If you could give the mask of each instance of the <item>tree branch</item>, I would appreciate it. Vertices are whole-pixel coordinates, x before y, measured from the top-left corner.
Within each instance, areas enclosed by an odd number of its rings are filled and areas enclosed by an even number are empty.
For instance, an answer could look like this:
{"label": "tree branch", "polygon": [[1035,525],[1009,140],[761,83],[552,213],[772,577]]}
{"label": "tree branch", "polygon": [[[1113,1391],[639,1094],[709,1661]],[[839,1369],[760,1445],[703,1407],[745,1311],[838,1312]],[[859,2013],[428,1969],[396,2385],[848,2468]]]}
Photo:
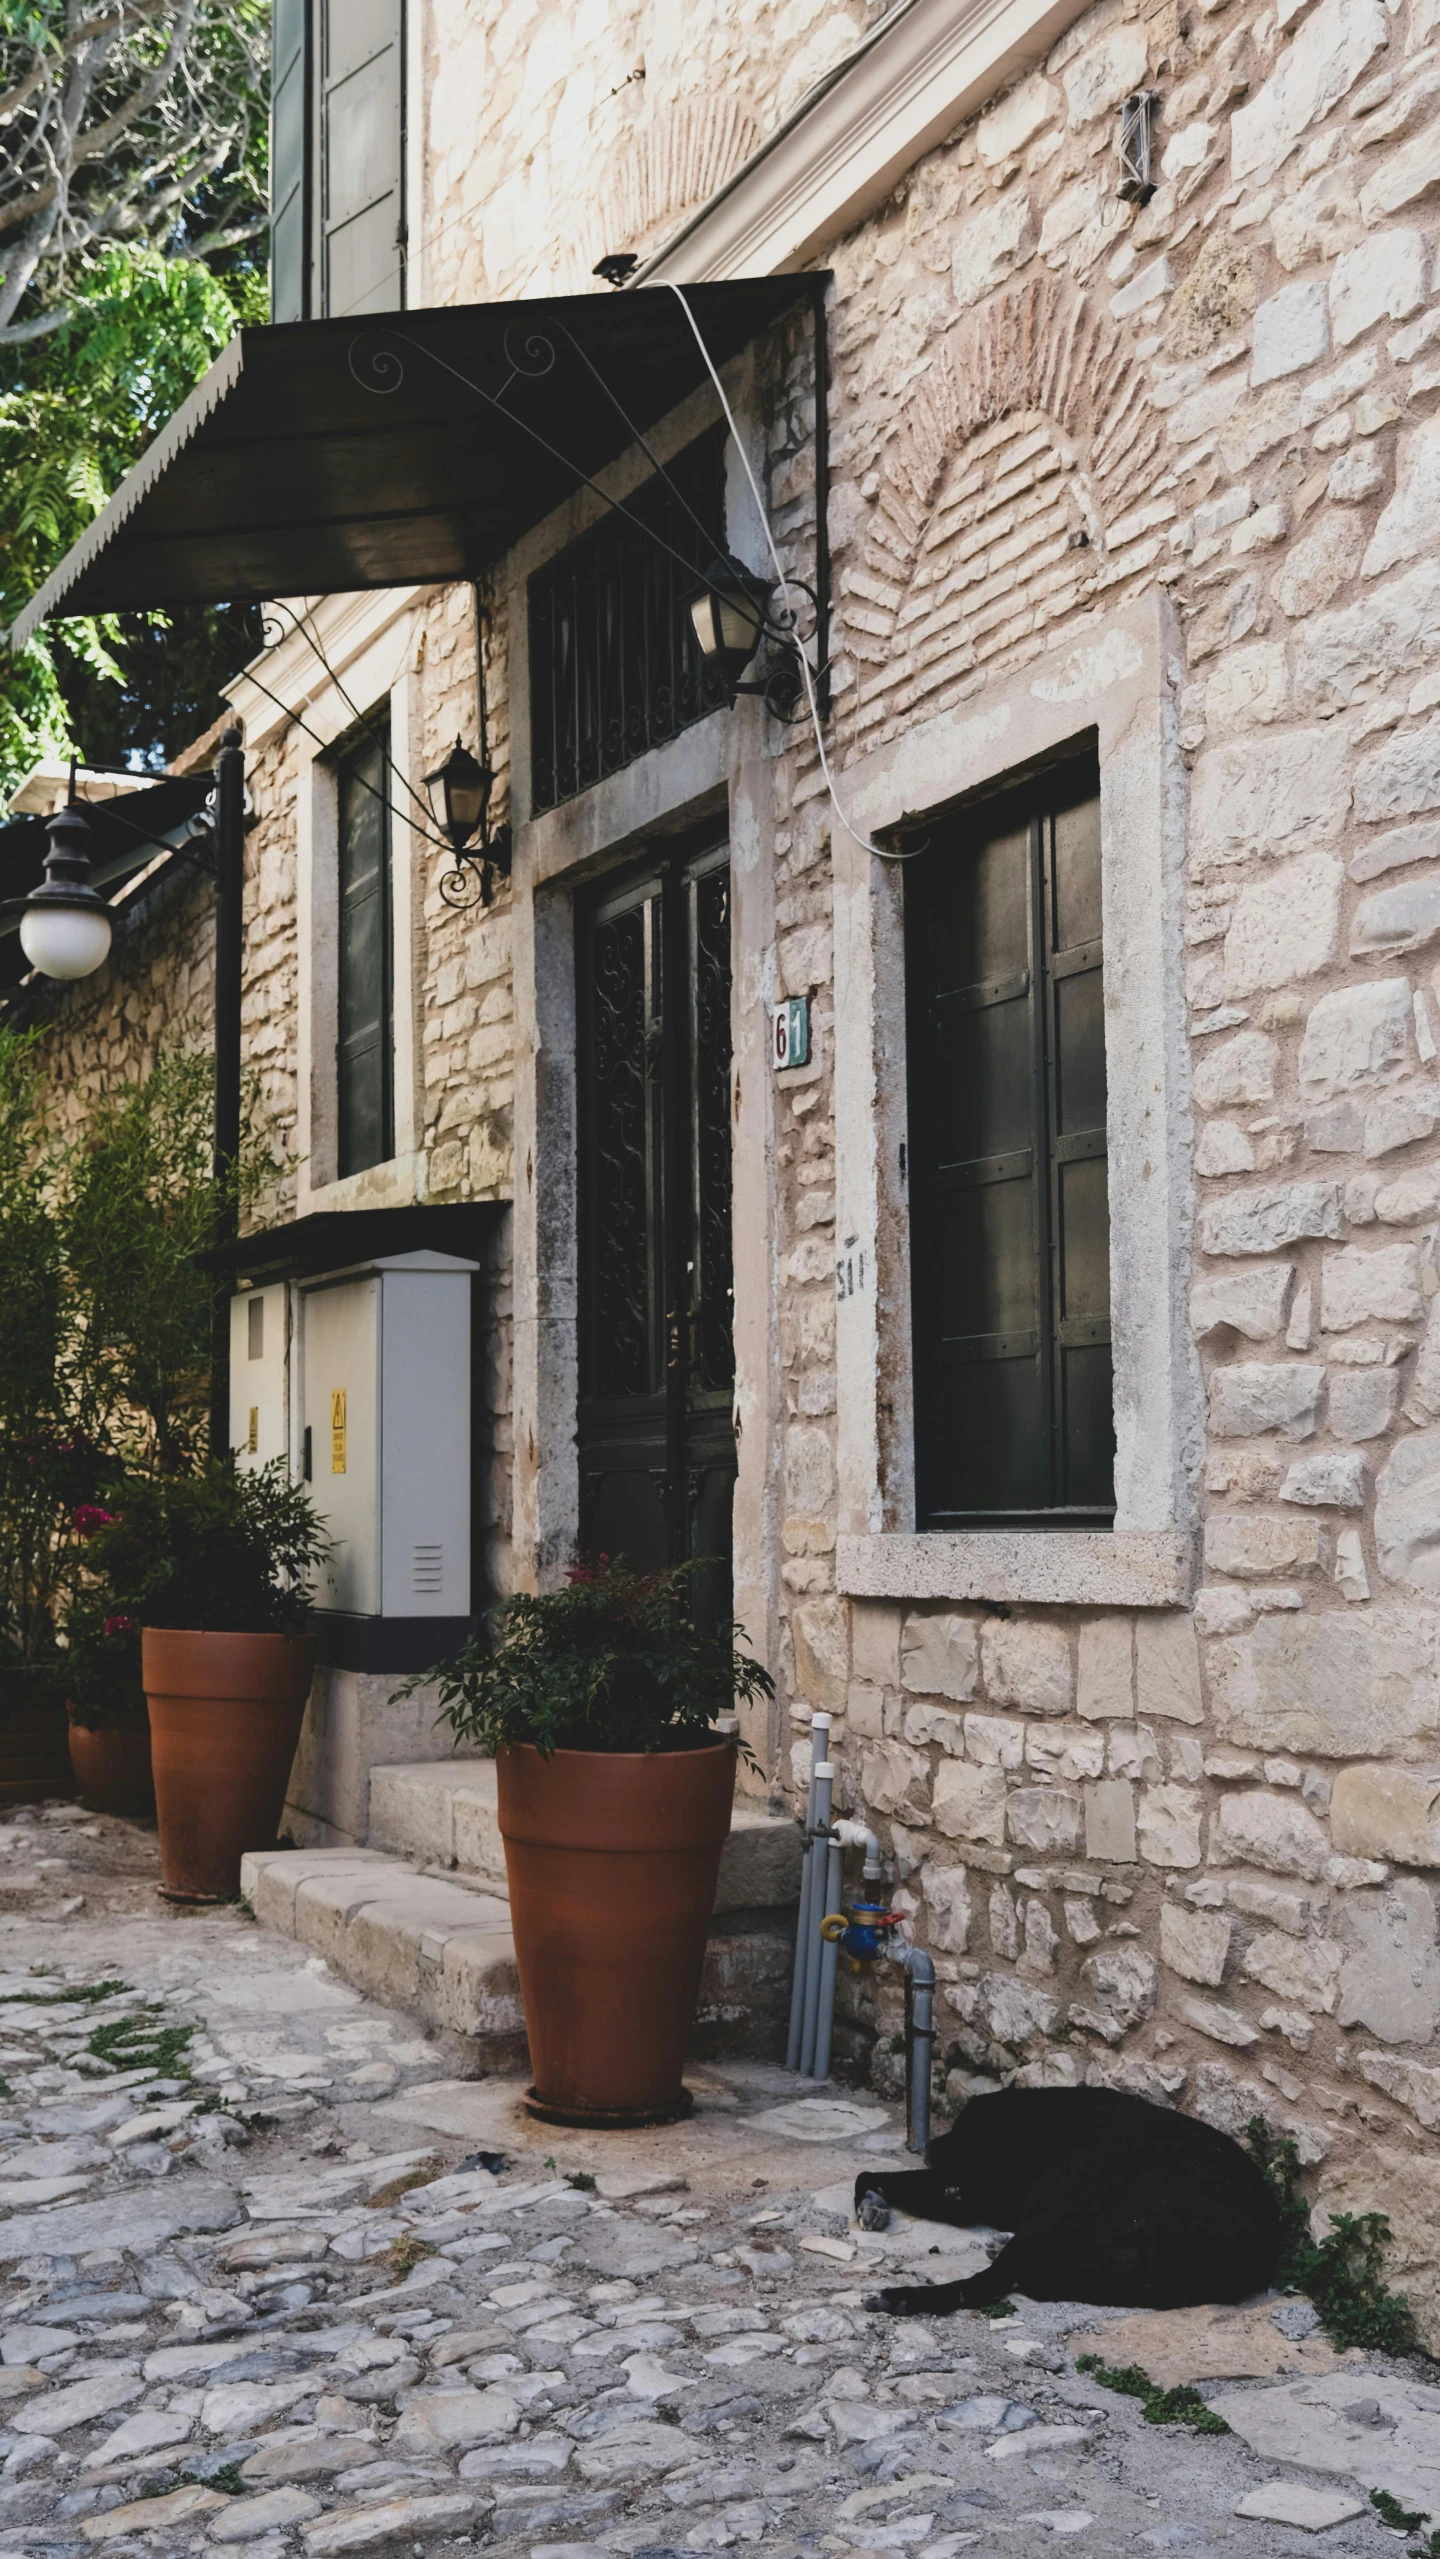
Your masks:
{"label": "tree branch", "polygon": [[78,24],[38,58],[35,66],[28,75],[0,97],[0,126],[8,123],[41,85],[52,76],[53,68],[105,34],[123,32],[129,23],[159,16],[175,5],[173,0],[122,0],[122,4],[105,10]]}

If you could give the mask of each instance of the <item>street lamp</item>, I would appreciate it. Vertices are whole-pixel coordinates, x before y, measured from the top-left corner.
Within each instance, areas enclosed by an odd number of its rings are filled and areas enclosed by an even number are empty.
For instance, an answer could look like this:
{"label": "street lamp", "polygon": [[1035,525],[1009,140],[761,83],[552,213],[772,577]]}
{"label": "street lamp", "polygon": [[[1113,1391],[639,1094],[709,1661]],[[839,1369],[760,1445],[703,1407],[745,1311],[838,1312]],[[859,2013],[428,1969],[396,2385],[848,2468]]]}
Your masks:
{"label": "street lamp", "polygon": [[49,848],[44,860],[44,881],[23,900],[19,936],[27,960],[42,975],[65,982],[83,979],[99,969],[111,951],[112,921],[110,909],[91,883],[90,825],[81,807],[73,798],[68,806],[47,821]]}
{"label": "street lamp", "polygon": [[[492,869],[508,877],[511,869],[511,835],[508,825],[491,832],[487,814],[495,776],[487,761],[478,760],[457,737],[448,758],[433,772],[424,777],[426,790],[440,789],[443,812],[440,824],[454,851],[455,867],[439,884],[445,902],[460,910],[473,904],[476,891],[469,874],[478,877],[480,899],[488,906],[492,895]],[[477,855],[468,849],[478,834],[480,840]]]}

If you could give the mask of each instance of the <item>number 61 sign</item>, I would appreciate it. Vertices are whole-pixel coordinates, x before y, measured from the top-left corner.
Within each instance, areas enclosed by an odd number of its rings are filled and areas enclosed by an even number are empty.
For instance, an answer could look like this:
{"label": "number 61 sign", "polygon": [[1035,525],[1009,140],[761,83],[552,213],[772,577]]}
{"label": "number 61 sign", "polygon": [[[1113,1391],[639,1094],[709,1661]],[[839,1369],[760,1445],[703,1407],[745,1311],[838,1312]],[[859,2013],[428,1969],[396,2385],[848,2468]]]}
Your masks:
{"label": "number 61 sign", "polygon": [[809,999],[802,997],[783,1000],[775,1005],[773,1015],[772,1064],[776,1072],[803,1066],[809,1062],[810,1048]]}

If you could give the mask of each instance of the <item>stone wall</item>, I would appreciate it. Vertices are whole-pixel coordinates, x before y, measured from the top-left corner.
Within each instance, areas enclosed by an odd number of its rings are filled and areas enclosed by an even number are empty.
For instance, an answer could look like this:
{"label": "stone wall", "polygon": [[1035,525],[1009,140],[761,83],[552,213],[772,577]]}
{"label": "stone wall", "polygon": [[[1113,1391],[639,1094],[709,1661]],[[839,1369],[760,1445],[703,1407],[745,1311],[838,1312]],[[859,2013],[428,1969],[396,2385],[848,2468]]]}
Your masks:
{"label": "stone wall", "polygon": [[[1296,2126],[1307,2158],[1418,2160],[1440,2114],[1440,1963],[1432,1880],[1440,1858],[1440,978],[1440,566],[1440,307],[1432,298],[1440,188],[1440,13],[1435,0],[1195,0],[1190,11],[1101,0],[1021,83],[918,164],[870,221],[832,246],[836,757],[842,775],[920,721],[984,711],[986,690],[1148,589],[1168,590],[1181,634],[1173,717],[1189,780],[1186,934],[1198,1204],[1190,1299],[1210,1425],[1197,1483],[1204,1570],[1184,1611],[849,1603],[837,1589],[836,1282],[852,1244],[835,1226],[834,822],[803,729],[772,735],[775,950],[746,954],[747,985],[812,996],[816,1063],[778,1087],[770,1176],[783,1394],[777,1667],[794,1750],[776,1782],[804,1787],[812,1712],[831,1710],[846,1802],[880,1821],[912,1926],[937,1953],[953,2066],[967,2077],[1102,2078],[1178,2100],[1233,2128],[1259,2107]],[[437,0],[429,21],[423,298],[579,288],[599,247],[649,247],[734,166],[868,22],[864,6],[512,11]],[[462,917],[443,906],[435,854],[418,845],[421,1182],[431,1198],[505,1198],[512,1190],[514,892]],[[246,1021],[281,1131],[293,1106],[293,733],[265,749]],[[105,1072],[198,999],[159,938],[57,1016],[58,1079],[79,1093],[106,1001]],[[814,545],[813,402],[805,327],[796,325],[765,391],[773,521],[803,574]],[[476,726],[474,598],[459,588],[420,600],[415,664],[425,765]],[[1118,104],[1141,87],[1159,95],[1158,191],[1140,208],[1117,195]],[[505,764],[507,633],[496,587],[487,643],[497,762]],[[487,1534],[504,1579],[507,1389],[496,1381],[497,1452]],[[881,1234],[882,1345],[909,1325]],[[893,2022],[889,1984],[856,2023]]]}
{"label": "stone wall", "polygon": [[[835,1594],[834,1235],[828,1025],[831,817],[802,744],[778,786],[779,984],[820,999],[819,1065],[789,1098],[779,1171],[787,1405],[783,1576],[796,1788],[807,1774],[809,1711],[832,1710],[847,1800],[881,1821],[917,1933],[935,1950],[960,2073],[1108,2081],[1174,2097],[1233,2129],[1260,2107],[1299,2128],[1303,2154],[1418,2156],[1440,2115],[1440,1966],[1432,1879],[1440,1854],[1440,1322],[1437,1034],[1440,821],[1439,310],[1432,301],[1440,144],[1431,0],[1130,9],[1106,0],[1010,95],[918,166],[877,218],[836,248],[837,745],[850,764],[914,720],[948,712],[1149,584],[1169,588],[1185,639],[1176,714],[1191,786],[1186,931],[1199,1199],[1191,1308],[1208,1401],[1202,1578],[1192,1611],[1159,1613],[850,1605]],[[1142,210],[1116,196],[1116,107],[1144,86],[1160,93],[1159,190]]]}

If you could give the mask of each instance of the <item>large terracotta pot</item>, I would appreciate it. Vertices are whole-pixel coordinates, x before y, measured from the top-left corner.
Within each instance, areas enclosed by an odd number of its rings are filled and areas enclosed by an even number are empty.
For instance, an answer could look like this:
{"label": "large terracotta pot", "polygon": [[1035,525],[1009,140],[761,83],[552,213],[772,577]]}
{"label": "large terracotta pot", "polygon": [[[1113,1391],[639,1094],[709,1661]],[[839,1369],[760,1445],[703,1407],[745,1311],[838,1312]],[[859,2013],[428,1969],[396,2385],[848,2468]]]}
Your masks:
{"label": "large terracotta pot", "polygon": [[149,1723],[131,1720],[100,1727],[88,1726],[72,1718],[69,1723],[69,1761],[83,1802],[93,1810],[118,1815],[145,1815],[155,1810]]}
{"label": "large terracotta pot", "polygon": [[248,1634],[145,1628],[142,1632],[142,1676],[149,1712],[164,1895],[184,1901],[225,1901],[238,1893],[241,1856],[248,1850],[273,1846],[313,1672],[313,1641],[271,1633]]}
{"label": "large terracotta pot", "polygon": [[54,1668],[47,1664],[7,1663],[0,1670],[0,1804],[34,1803],[50,1798],[71,1798],[75,1791],[66,1742],[66,1719],[61,1688],[57,1686]]}
{"label": "large terracotta pot", "polygon": [[682,2069],[714,1902],[721,1851],[731,1823],[736,1754],[729,1742],[690,1750],[633,1755],[558,1750],[547,1762],[531,1745],[500,1752],[497,1761],[499,1826],[504,1840],[516,1953],[534,2077],[526,2104],[545,2121],[618,2126],[668,2121],[689,2110]]}

